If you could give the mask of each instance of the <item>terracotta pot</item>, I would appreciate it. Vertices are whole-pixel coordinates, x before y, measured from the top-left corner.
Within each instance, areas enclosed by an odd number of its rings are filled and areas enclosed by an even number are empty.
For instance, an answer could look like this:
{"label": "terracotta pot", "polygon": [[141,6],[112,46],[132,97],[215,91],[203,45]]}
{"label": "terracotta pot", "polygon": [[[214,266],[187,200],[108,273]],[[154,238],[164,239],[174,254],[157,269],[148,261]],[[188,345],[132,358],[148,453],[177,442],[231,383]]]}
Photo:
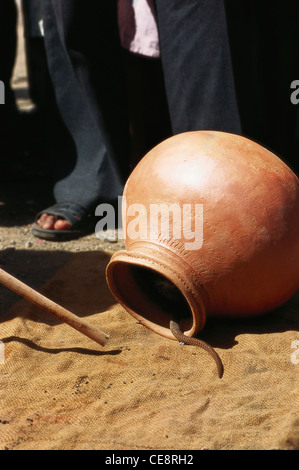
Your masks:
{"label": "terracotta pot", "polygon": [[[260,145],[240,136],[219,132],[200,131],[180,134],[166,140],[151,150],[134,169],[125,186],[123,211],[126,249],[113,255],[107,267],[107,282],[114,297],[137,320],[157,333],[174,339],[168,325],[174,314],[179,319],[180,326],[187,336],[193,336],[205,326],[206,316],[252,316],[273,310],[287,301],[299,288],[299,179],[283,161]],[[154,216],[156,209],[162,209],[158,224]]]}

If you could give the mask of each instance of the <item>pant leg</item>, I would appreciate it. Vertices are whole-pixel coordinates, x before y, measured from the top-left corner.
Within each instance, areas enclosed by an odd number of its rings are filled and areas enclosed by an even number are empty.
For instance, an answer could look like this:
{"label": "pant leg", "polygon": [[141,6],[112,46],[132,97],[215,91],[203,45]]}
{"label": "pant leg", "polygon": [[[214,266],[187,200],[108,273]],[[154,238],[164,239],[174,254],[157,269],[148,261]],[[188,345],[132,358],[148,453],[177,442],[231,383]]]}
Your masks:
{"label": "pant leg", "polygon": [[57,173],[62,177],[54,186],[54,195],[57,201],[74,201],[86,207],[94,206],[99,200],[112,200],[122,193],[124,177],[128,160],[128,139],[126,111],[123,89],[121,54],[117,25],[116,2],[112,0],[91,0],[87,3],[77,0],[43,0],[43,11],[46,51],[49,70],[59,111],[68,136],[65,140],[65,154],[60,147]]}
{"label": "pant leg", "polygon": [[232,70],[224,7],[222,0],[156,0],[157,18],[160,38],[161,58],[163,67],[165,84],[173,131],[175,133],[193,130],[205,129],[241,133],[241,128],[235,92],[234,81]]}

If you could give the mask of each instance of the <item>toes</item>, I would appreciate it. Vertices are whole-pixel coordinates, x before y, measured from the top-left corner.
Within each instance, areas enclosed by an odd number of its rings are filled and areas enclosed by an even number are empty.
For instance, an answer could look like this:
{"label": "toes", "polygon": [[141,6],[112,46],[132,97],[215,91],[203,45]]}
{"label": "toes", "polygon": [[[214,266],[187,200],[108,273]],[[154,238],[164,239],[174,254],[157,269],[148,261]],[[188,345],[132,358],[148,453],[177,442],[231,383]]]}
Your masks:
{"label": "toes", "polygon": [[41,215],[37,222],[40,227],[47,230],[55,228],[54,227],[55,221],[55,217],[51,215],[45,213]]}
{"label": "toes", "polygon": [[42,227],[46,220],[48,216],[48,214],[44,213],[39,217],[39,218],[37,222],[40,227]]}
{"label": "toes", "polygon": [[71,229],[71,225],[67,220],[63,219],[59,219],[55,221],[55,216],[47,214],[48,213],[43,213],[38,220],[37,223],[41,228],[48,230],[54,229],[57,230],[67,230]]}
{"label": "toes", "polygon": [[55,230],[69,230],[71,227],[71,223],[64,219],[60,219],[55,222],[54,227]]}

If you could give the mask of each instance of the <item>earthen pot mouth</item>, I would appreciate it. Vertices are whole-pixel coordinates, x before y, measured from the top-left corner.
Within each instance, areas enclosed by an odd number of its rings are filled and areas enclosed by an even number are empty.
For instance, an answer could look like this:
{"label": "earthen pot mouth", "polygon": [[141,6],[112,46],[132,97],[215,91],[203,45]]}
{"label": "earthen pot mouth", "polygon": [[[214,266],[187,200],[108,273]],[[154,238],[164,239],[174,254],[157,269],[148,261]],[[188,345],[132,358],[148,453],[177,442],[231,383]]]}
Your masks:
{"label": "earthen pot mouth", "polygon": [[[153,331],[167,338],[175,339],[169,328],[170,320],[176,319],[185,335],[191,337],[204,328],[206,317],[206,311],[203,291],[196,285],[195,275],[189,265],[185,267],[185,262],[174,253],[166,248],[145,242],[137,242],[128,250],[122,250],[115,253],[111,258],[106,271],[106,279],[111,292],[117,301],[139,322]],[[174,297],[170,299],[162,293],[157,286],[157,282],[164,285],[164,281],[172,286],[172,293]]]}

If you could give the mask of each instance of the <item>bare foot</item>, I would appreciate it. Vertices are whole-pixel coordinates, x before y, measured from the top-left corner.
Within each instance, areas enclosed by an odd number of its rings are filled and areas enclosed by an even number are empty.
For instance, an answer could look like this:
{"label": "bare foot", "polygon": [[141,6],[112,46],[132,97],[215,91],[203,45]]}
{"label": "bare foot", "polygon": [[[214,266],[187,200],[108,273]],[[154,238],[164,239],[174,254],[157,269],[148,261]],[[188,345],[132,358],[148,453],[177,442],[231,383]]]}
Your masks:
{"label": "bare foot", "polygon": [[52,215],[48,215],[50,214],[43,213],[39,219],[38,218],[37,224],[42,228],[48,230],[52,229],[59,230],[69,230],[71,227],[71,225],[67,220],[63,219],[59,219],[55,221],[55,217]]}

